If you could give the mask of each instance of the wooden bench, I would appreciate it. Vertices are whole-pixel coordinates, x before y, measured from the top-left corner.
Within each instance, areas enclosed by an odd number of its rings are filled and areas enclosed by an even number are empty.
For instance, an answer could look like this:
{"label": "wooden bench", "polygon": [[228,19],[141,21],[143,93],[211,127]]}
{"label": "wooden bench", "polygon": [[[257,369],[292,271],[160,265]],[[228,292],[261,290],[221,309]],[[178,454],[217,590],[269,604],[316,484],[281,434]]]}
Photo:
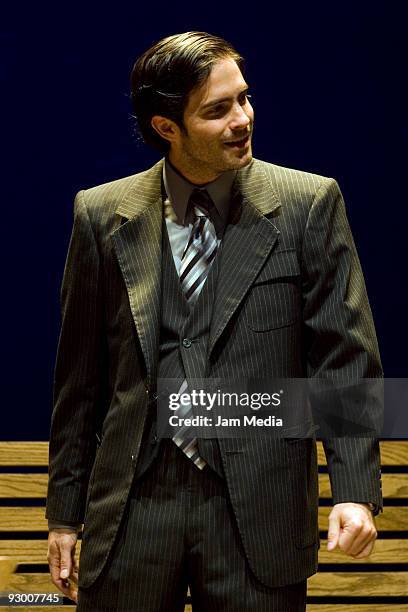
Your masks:
{"label": "wooden bench", "polygon": [[[383,492],[385,500],[384,513],[376,519],[379,534],[373,554],[367,559],[353,560],[337,550],[331,553],[326,552],[326,542],[331,495],[324,452],[318,442],[320,499],[319,514],[319,526],[322,540],[319,555],[319,573],[308,580],[308,612],[391,612],[408,611],[408,441],[381,442]],[[2,566],[17,566],[17,571],[11,574],[8,585],[1,588],[6,591],[25,593],[52,593],[57,591],[50,581],[47,566],[47,524],[43,514],[47,484],[48,442],[0,442],[0,557],[7,557]],[[74,606],[65,605],[52,607],[18,607],[24,611],[75,610]],[[191,612],[191,606],[186,604],[185,612]],[[0,560],[0,576],[2,564]]]}

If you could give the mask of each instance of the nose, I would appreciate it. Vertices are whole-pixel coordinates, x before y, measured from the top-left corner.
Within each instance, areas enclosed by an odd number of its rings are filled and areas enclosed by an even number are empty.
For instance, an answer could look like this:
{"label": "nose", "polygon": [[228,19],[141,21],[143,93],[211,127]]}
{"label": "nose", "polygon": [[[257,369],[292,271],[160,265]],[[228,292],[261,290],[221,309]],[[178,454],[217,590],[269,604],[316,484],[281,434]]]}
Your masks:
{"label": "nose", "polygon": [[246,110],[241,104],[237,103],[234,107],[232,118],[230,125],[231,130],[235,131],[236,130],[245,130],[250,126],[251,120],[250,116]]}

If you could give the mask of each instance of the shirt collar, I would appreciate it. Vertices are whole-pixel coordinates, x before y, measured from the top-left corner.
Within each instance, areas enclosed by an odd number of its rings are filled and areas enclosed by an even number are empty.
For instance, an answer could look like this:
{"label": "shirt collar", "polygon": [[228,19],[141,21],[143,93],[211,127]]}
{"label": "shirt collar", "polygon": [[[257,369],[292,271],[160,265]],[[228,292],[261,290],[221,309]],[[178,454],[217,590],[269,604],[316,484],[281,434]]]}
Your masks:
{"label": "shirt collar", "polygon": [[[163,180],[166,193],[172,207],[179,223],[185,225],[188,221],[186,218],[187,207],[190,196],[192,192],[197,186],[187,180],[166,158],[163,167]],[[228,217],[232,185],[236,176],[236,170],[230,170],[223,173],[215,180],[199,187],[207,190],[215,205],[225,225]]]}

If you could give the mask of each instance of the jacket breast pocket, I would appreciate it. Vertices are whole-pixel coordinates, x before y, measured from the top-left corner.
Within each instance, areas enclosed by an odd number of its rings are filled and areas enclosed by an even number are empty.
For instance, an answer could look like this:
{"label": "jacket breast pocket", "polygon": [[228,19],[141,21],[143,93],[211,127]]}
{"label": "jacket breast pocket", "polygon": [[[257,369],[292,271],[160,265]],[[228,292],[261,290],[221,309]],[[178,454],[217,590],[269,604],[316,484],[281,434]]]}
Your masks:
{"label": "jacket breast pocket", "polygon": [[254,331],[265,331],[295,324],[300,319],[301,311],[300,268],[295,249],[273,253],[270,257],[255,280],[249,291],[244,308],[244,317],[247,325]]}

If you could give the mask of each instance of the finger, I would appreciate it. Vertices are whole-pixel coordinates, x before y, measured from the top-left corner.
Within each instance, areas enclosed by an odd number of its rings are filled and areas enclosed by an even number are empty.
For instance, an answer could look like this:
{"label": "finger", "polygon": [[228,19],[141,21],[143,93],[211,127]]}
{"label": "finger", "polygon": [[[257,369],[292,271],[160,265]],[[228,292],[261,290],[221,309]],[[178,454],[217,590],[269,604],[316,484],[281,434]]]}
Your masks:
{"label": "finger", "polygon": [[76,586],[78,583],[78,570],[77,568],[73,568],[70,575],[70,579]]}
{"label": "finger", "polygon": [[75,556],[75,547],[72,551],[72,566],[70,576],[70,580],[71,592],[70,597],[73,601],[77,602],[78,594],[78,573],[79,569],[78,562]]}
{"label": "finger", "polygon": [[71,558],[72,550],[72,543],[64,538],[59,541],[60,553],[60,578],[64,580],[68,579],[71,573],[72,565],[72,556]]}
{"label": "finger", "polygon": [[76,603],[77,603],[78,595],[77,586],[71,583],[70,585],[68,597]]}
{"label": "finger", "polygon": [[50,545],[48,553],[48,561],[52,580],[55,585],[58,586],[57,582],[60,581],[60,552],[58,547],[54,544]]}
{"label": "finger", "polygon": [[369,543],[375,541],[377,533],[374,527],[370,524],[366,524],[361,531],[356,537],[353,542],[348,552],[349,555],[355,555],[360,553]]}
{"label": "finger", "polygon": [[346,524],[342,530],[340,534],[339,541],[339,546],[342,551],[348,554],[356,538],[358,537],[362,530],[364,525],[363,520],[356,518],[351,518]]}
{"label": "finger", "polygon": [[71,599],[76,602],[77,600],[77,586],[67,579],[57,579],[54,583],[63,594],[67,597]]}
{"label": "finger", "polygon": [[71,586],[68,580],[66,580],[58,578],[57,580],[51,579],[54,584],[64,596],[71,598],[71,590],[72,592]]}
{"label": "finger", "polygon": [[368,539],[357,549],[350,554],[354,558],[362,558],[369,555],[373,550],[375,545],[375,541],[377,537],[377,532],[375,532],[374,536],[373,536]]}
{"label": "finger", "polygon": [[72,600],[76,603],[78,594],[77,590],[77,586],[73,584],[73,583],[69,581],[65,581],[68,586],[67,587],[67,597]]}
{"label": "finger", "polygon": [[75,585],[79,584],[78,583],[78,575],[79,569],[78,562],[75,556],[75,550],[73,550],[72,561],[72,566],[70,576],[70,578]]}
{"label": "finger", "polygon": [[358,559],[366,557],[371,554],[374,548],[375,544],[375,539],[371,541],[358,553],[359,554],[353,555],[352,554],[353,558]]}
{"label": "finger", "polygon": [[338,515],[330,515],[329,518],[328,539],[327,550],[330,551],[336,548],[338,542],[340,530],[340,520]]}

